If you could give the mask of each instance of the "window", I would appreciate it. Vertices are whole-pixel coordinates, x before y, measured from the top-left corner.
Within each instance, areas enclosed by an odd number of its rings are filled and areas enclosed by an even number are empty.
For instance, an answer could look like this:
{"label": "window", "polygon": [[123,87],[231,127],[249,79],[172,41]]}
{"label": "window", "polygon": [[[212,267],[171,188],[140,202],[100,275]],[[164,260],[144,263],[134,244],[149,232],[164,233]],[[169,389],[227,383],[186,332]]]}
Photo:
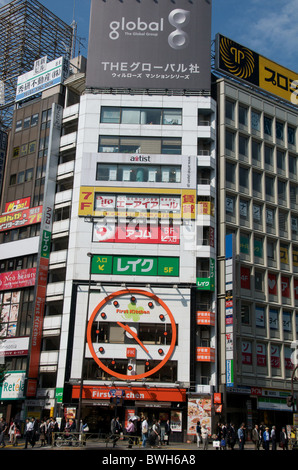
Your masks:
{"label": "window", "polygon": [[239,104],[239,109],[238,114],[239,114],[238,118],[239,120],[239,124],[243,126],[247,126],[248,121],[247,119],[247,115],[248,113],[247,108],[240,105]]}
{"label": "window", "polygon": [[232,152],[236,151],[235,150],[235,134],[232,132],[228,130],[226,130],[226,149]]}
{"label": "window", "polygon": [[276,121],[276,138],[279,140],[283,141],[284,139],[284,124],[282,122]]}
{"label": "window", "polygon": [[240,166],[239,169],[239,185],[243,188],[248,188],[248,184],[249,170],[246,168]]}
{"label": "window", "polygon": [[255,223],[261,224],[262,222],[262,206],[258,204],[253,204],[253,219]]}
{"label": "window", "polygon": [[267,255],[268,261],[272,262],[276,260],[276,242],[272,240],[268,239],[267,242]]}
{"label": "window", "polygon": [[240,236],[240,253],[247,255],[249,255],[250,251],[250,236],[249,234],[241,233]]}
{"label": "window", "polygon": [[22,129],[22,120],[18,120],[16,123],[15,132],[21,131]]}
{"label": "window", "polygon": [[269,116],[264,116],[264,134],[268,136],[272,136],[272,118],[268,117]]}
{"label": "window", "polygon": [[254,256],[258,258],[263,258],[263,238],[255,236],[254,239]]}
{"label": "window", "polygon": [[21,172],[19,172],[17,176],[17,183],[20,184],[24,183],[25,179],[25,172],[23,171]]}
{"label": "window", "polygon": [[251,114],[251,126],[253,130],[260,131],[260,113],[256,112],[257,111],[252,111]]}
{"label": "window", "polygon": [[266,219],[267,229],[270,228],[274,228],[275,226],[275,209],[272,209],[266,208]]}
{"label": "window", "polygon": [[282,150],[277,150],[276,156],[277,158],[277,166],[278,170],[285,171],[285,152],[281,151]]}
{"label": "window", "polygon": [[31,116],[31,127],[33,127],[37,125],[39,117],[39,114],[35,114]]}
{"label": "window", "polygon": [[235,117],[235,103],[229,100],[226,100],[226,109],[225,111],[227,120],[228,119],[234,121]]}
{"label": "window", "polygon": [[124,153],[167,154],[181,155],[181,138],[162,138],[140,137],[129,137],[107,136],[99,136],[99,152],[120,153]]}
{"label": "window", "polygon": [[46,129],[50,127],[51,117],[52,112],[51,108],[47,110],[45,110],[42,112],[41,129]]}
{"label": "window", "polygon": [[255,162],[260,163],[261,159],[261,145],[258,141],[252,140],[252,158],[254,161]]}
{"label": "window", "polygon": [[28,118],[24,118],[24,122],[23,126],[25,130],[26,129],[30,127],[31,119],[31,117],[26,117]]}
{"label": "window", "polygon": [[260,195],[262,191],[262,174],[259,172],[253,171],[252,180],[253,178],[253,191],[258,195]]}
{"label": "window", "polygon": [[151,182],[180,183],[181,181],[181,166],[163,165],[127,165],[129,164],[121,165],[112,165],[104,163],[98,163],[97,166],[96,181],[128,181]]}
{"label": "window", "polygon": [[241,199],[240,198],[239,206],[239,210],[240,218],[245,219],[243,220],[248,220],[249,216],[249,202],[245,200]]}
{"label": "window", "polygon": [[230,216],[234,216],[235,214],[235,198],[232,196],[226,196],[226,213],[230,215]]}
{"label": "window", "polygon": [[130,124],[135,124],[170,125],[182,125],[182,109],[143,108],[130,108],[108,107],[102,107],[101,112],[101,123]]}
{"label": "window", "polygon": [[274,199],[275,194],[274,187],[274,177],[266,176],[265,179],[265,186],[266,196],[270,198]]}
{"label": "window", "polygon": [[247,156],[248,154],[248,138],[244,136],[240,135],[239,136],[239,154],[244,155],[242,156]]}
{"label": "window", "polygon": [[33,177],[33,168],[29,169],[27,169],[25,173],[25,181],[27,182],[32,181]]}
{"label": "window", "polygon": [[281,180],[278,180],[278,198],[284,202],[286,201],[286,182]]}
{"label": "window", "polygon": [[265,152],[264,150],[265,156],[265,165],[267,165],[269,167],[273,167],[273,148],[265,145]]}
{"label": "window", "polygon": [[255,290],[263,292],[264,290],[264,272],[262,271],[255,270]]}
{"label": "window", "polygon": [[17,180],[17,176],[16,174],[12,174],[10,177],[10,183],[8,184],[12,185],[15,185]]}
{"label": "window", "polygon": [[235,183],[235,169],[236,165],[228,161],[226,161],[226,181],[227,183],[231,183],[233,186]]}
{"label": "window", "polygon": [[296,138],[295,133],[296,135],[296,129],[288,125],[288,144],[293,145],[295,145]]}

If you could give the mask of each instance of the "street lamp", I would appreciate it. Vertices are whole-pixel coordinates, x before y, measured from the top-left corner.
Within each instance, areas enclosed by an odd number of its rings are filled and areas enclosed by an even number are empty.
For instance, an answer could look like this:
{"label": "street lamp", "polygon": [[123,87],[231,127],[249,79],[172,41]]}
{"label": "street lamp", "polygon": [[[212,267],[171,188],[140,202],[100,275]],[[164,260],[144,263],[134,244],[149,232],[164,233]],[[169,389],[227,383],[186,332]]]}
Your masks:
{"label": "street lamp", "polygon": [[88,251],[87,255],[89,258],[89,275],[88,284],[87,303],[86,312],[85,325],[85,329],[83,339],[82,365],[81,369],[80,388],[79,400],[78,411],[77,430],[79,433],[80,427],[82,409],[82,405],[83,385],[84,361],[85,357],[85,347],[86,341],[87,327],[88,321],[89,307],[90,297],[91,279],[92,261],[94,254],[89,252]]}

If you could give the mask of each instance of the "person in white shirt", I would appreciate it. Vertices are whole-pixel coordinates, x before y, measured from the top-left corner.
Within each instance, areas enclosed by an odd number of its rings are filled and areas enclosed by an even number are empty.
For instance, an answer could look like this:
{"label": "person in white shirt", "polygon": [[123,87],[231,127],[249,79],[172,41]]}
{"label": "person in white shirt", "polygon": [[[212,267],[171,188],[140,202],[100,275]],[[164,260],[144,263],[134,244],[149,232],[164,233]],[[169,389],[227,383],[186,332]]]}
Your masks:
{"label": "person in white shirt", "polygon": [[141,425],[142,439],[142,447],[145,448],[147,443],[148,435],[148,423],[146,418],[144,417],[143,417]]}

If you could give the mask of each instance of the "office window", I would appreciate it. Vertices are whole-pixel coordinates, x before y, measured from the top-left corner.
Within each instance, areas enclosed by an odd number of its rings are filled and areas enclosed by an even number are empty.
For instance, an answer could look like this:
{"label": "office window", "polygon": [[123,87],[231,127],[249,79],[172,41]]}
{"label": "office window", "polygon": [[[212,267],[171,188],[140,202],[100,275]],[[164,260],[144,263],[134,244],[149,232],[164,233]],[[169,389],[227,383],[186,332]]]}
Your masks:
{"label": "office window", "polygon": [[281,201],[285,202],[286,200],[286,182],[281,180],[278,180],[278,195],[279,201]]}
{"label": "office window", "polygon": [[33,127],[37,125],[38,123],[39,115],[38,113],[31,116],[31,127]]}
{"label": "office window", "polygon": [[264,134],[268,136],[272,136],[272,122],[273,122],[272,118],[268,117],[269,116],[264,116]]}
{"label": "office window", "polygon": [[275,194],[274,187],[274,177],[266,176],[265,179],[265,186],[266,196],[270,198],[274,199]]}
{"label": "office window", "polygon": [[257,194],[255,195],[260,195],[262,192],[262,175],[260,172],[254,171],[253,172],[252,176],[253,182],[253,191]]}
{"label": "office window", "polygon": [[265,151],[264,149],[265,159],[265,165],[269,166],[267,167],[272,167],[274,166],[273,157],[273,148],[266,145],[265,146]]}
{"label": "office window", "polygon": [[288,144],[293,145],[295,145],[296,141],[296,129],[288,125]]}
{"label": "office window", "polygon": [[263,271],[255,270],[255,290],[260,291],[264,291],[264,273]]}
{"label": "office window", "polygon": [[252,158],[255,163],[260,163],[261,161],[261,146],[260,142],[253,140],[252,141]]}
{"label": "office window", "polygon": [[23,171],[21,172],[19,172],[17,176],[17,183],[20,184],[24,183],[25,179],[25,172]]}
{"label": "office window", "polygon": [[103,163],[97,163],[96,181],[129,181],[150,182],[181,183],[181,166],[163,165],[130,165],[126,164],[122,165],[120,164],[114,165]]}
{"label": "office window", "polygon": [[249,170],[248,169],[240,166],[239,169],[239,185],[243,188],[248,188],[248,187]]}
{"label": "office window", "polygon": [[289,155],[289,172],[292,176],[296,177],[297,173],[297,157],[293,155]]}
{"label": "office window", "polygon": [[261,224],[262,222],[262,206],[258,204],[253,204],[253,219],[255,223]]}
{"label": "office window", "polygon": [[10,183],[8,184],[12,185],[15,185],[17,181],[17,176],[16,174],[12,174],[11,176],[10,174],[10,181],[9,179]]}
{"label": "office window", "polygon": [[232,152],[236,151],[235,150],[235,134],[232,132],[228,130],[226,130],[226,141],[225,146],[226,144],[226,149]]}
{"label": "office window", "polygon": [[266,223],[268,227],[273,228],[275,227],[275,209],[266,208]]}
{"label": "office window", "polygon": [[226,213],[231,216],[235,216],[235,197],[233,196],[226,196]]}
{"label": "office window", "polygon": [[245,200],[241,199],[240,198],[239,207],[239,213],[241,218],[245,220],[248,220],[249,218],[249,202]]}
{"label": "office window", "polygon": [[272,262],[276,260],[276,242],[272,240],[268,239],[267,242],[267,257],[270,262]]}
{"label": "office window", "polygon": [[233,186],[235,183],[235,171],[236,165],[228,161],[226,161],[226,182],[231,183]]}
{"label": "office window", "polygon": [[51,108],[47,110],[45,110],[42,112],[41,123],[41,129],[46,129],[50,127],[51,118],[52,112]]}
{"label": "office window", "polygon": [[256,112],[257,111],[252,111],[251,114],[251,126],[253,130],[260,131],[260,113]]}
{"label": "office window", "polygon": [[100,136],[99,139],[99,152],[119,153],[123,153],[166,154],[172,154],[181,155],[181,138],[162,138],[140,137]]}
{"label": "office window", "polygon": [[31,117],[27,117],[25,118],[24,119],[23,128],[26,129],[30,127],[31,123]]}
{"label": "office window", "polygon": [[276,121],[276,138],[279,140],[283,141],[284,139],[284,124],[282,122],[278,121]]}
{"label": "office window", "polygon": [[234,121],[235,117],[235,103],[229,100],[226,100],[226,104],[225,113],[227,119]]}
{"label": "office window", "polygon": [[239,135],[239,154],[244,155],[242,156],[247,156],[248,154],[248,138],[242,135]]}
{"label": "office window", "polygon": [[281,151],[282,150],[277,150],[276,154],[277,160],[277,166],[278,170],[280,170],[284,172],[286,168],[285,166],[286,164],[285,156],[285,152]]}
{"label": "office window", "polygon": [[248,122],[248,117],[247,119],[248,112],[247,108],[240,105],[239,106],[238,116],[239,124],[243,126],[247,126]]}
{"label": "office window", "polygon": [[144,108],[112,107],[102,107],[101,112],[101,117],[100,119],[101,123],[129,124],[133,124],[172,125],[182,125],[182,110],[180,109]]}

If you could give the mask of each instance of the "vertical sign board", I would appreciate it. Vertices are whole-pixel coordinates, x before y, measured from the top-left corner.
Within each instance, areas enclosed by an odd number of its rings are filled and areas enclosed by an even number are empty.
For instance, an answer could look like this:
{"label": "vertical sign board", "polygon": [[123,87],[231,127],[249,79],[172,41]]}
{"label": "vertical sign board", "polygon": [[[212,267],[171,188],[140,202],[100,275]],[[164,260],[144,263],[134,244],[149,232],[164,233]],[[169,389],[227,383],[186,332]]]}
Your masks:
{"label": "vertical sign board", "polygon": [[226,352],[226,386],[231,388],[234,384],[234,324],[234,293],[235,285],[234,246],[234,234],[230,234],[226,236],[225,265],[225,314]]}
{"label": "vertical sign board", "polygon": [[211,38],[211,0],[198,0],[191,2],[187,0],[164,0],[160,1],[146,0],[139,1],[133,0],[104,0],[92,0],[91,8],[88,57],[86,82],[88,88],[143,88],[205,90],[210,90],[211,64],[210,48]]}
{"label": "vertical sign board", "polygon": [[27,397],[34,397],[36,393],[42,333],[46,293],[52,228],[55,196],[56,180],[59,152],[59,147],[61,131],[62,114],[63,108],[57,104],[52,104],[52,118],[49,139],[49,150],[47,162],[43,212],[41,223],[41,231],[38,258],[38,264],[35,289],[35,301],[33,321],[30,342],[30,351],[27,378]]}

